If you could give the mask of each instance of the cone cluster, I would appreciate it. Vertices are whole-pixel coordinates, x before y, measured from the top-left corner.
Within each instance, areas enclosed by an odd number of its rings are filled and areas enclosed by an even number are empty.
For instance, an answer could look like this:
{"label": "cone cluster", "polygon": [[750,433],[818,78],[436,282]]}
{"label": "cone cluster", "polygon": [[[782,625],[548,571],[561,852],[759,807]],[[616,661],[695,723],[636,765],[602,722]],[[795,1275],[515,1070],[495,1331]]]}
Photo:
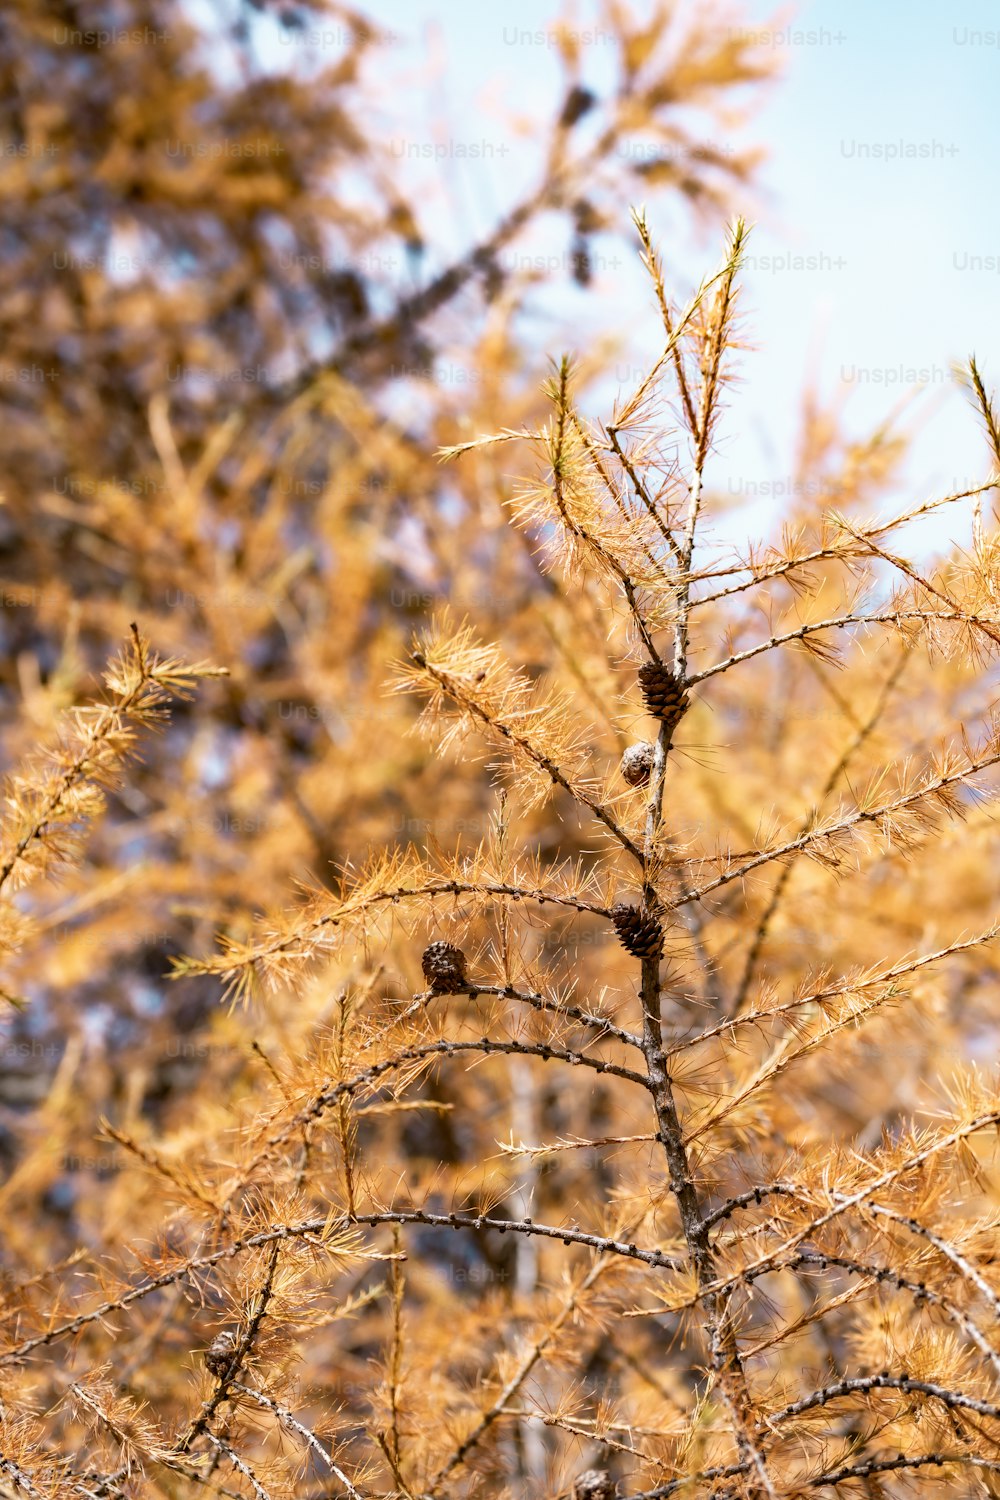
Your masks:
{"label": "cone cluster", "polygon": [[687,705],[687,697],[680,679],[663,662],[644,662],[639,669],[638,676],[640,688],[648,711],[654,717],[671,724],[681,717]]}
{"label": "cone cluster", "polygon": [[439,994],[453,993],[469,988],[465,970],[466,959],[461,949],[445,941],[438,940],[429,944],[422,954],[422,970],[432,993]]}
{"label": "cone cluster", "polygon": [[652,744],[646,741],[640,741],[628,748],[623,754],[620,768],[623,779],[631,786],[638,787],[647,785],[650,779],[653,760],[654,748]]}
{"label": "cone cluster", "polygon": [[639,959],[662,957],[664,940],[662,927],[656,916],[645,907],[624,903],[618,903],[610,908],[610,913],[617,936],[627,951]]}

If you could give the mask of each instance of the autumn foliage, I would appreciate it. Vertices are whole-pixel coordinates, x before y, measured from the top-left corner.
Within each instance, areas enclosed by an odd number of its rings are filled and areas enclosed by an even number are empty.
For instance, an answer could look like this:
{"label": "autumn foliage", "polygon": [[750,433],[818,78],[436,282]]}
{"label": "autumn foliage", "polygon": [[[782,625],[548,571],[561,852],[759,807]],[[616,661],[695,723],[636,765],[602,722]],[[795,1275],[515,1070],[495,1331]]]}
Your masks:
{"label": "autumn foliage", "polygon": [[[992,671],[1000,636],[1000,418],[974,359],[964,373],[982,483],[887,505],[906,442],[891,422],[860,441],[805,401],[796,502],[769,541],[746,538],[712,477],[713,453],[738,406],[744,221],[730,215],[718,264],[693,291],[675,285],[652,225],[660,201],[718,211],[751,164],[697,150],[697,111],[724,111],[767,68],[710,21],[640,23],[609,0],[619,91],[600,101],[567,34],[536,187],[468,251],[408,289],[373,271],[372,246],[420,260],[430,239],[416,196],[371,160],[373,25],[337,5],[248,10],[236,30],[206,37],[156,5],[130,0],[119,24],[165,37],[108,47],[60,39],[80,18],[26,2],[9,10],[5,129],[31,147],[6,168],[11,247],[0,253],[5,359],[51,361],[52,380],[4,384],[4,807],[0,832],[1,1072],[0,1492],[13,1496],[558,1497],[962,1496],[1000,1493],[1000,1304],[993,801],[1000,750]],[[659,353],[606,411],[592,398],[603,360],[554,355],[542,389],[523,379],[538,357],[527,312],[565,289],[511,269],[502,253],[546,214],[560,215],[575,250],[565,277],[587,296],[587,238],[620,232],[645,270]],[[309,87],[253,68],[258,14],[293,34],[336,21],[342,45]],[[472,391],[437,387],[418,371],[456,346],[483,375]],[[260,363],[268,374],[233,391],[166,371]],[[686,147],[639,174],[616,148],[633,134]],[[147,250],[125,285],[107,258],[124,236]],[[927,556],[926,520],[969,538]],[[422,420],[398,419],[401,388],[422,394]],[[232,49],[226,87],[212,74],[211,47]],[[175,140],[260,149],[167,152]]]}

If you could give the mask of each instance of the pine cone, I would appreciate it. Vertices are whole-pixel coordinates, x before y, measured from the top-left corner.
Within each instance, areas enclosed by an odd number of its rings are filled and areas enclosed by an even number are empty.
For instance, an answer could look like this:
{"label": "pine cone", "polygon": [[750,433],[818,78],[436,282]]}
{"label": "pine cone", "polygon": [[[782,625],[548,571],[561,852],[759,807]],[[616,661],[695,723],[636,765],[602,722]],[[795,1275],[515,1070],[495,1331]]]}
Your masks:
{"label": "pine cone", "polygon": [[645,786],[650,780],[654,751],[653,745],[646,741],[639,741],[629,747],[623,754],[620,768],[623,779],[631,786],[636,787]]}
{"label": "pine cone", "polygon": [[573,1491],[573,1500],[614,1500],[617,1493],[617,1484],[611,1477],[608,1471],[603,1469],[591,1469],[580,1474],[574,1482]]}
{"label": "pine cone", "polygon": [[216,1336],[204,1354],[204,1362],[210,1373],[218,1378],[224,1375],[230,1366],[234,1354],[237,1348],[237,1339],[231,1331],[223,1331]]}
{"label": "pine cone", "polygon": [[663,953],[663,930],[657,917],[645,907],[622,903],[617,903],[609,909],[618,939],[630,954],[639,958],[661,958]]}
{"label": "pine cone", "polygon": [[466,990],[468,986],[465,970],[466,959],[461,949],[449,943],[439,940],[428,945],[422,956],[423,973],[433,994],[446,994]]}
{"label": "pine cone", "polygon": [[648,711],[654,717],[671,724],[675,723],[686,709],[688,700],[680,679],[662,662],[646,662],[640,666],[638,674],[639,685]]}
{"label": "pine cone", "polygon": [[[596,96],[588,89],[579,85],[574,85],[566,97],[560,117],[559,124],[564,127],[570,128],[592,109],[597,101]],[[581,205],[577,204],[573,207],[579,215]]]}

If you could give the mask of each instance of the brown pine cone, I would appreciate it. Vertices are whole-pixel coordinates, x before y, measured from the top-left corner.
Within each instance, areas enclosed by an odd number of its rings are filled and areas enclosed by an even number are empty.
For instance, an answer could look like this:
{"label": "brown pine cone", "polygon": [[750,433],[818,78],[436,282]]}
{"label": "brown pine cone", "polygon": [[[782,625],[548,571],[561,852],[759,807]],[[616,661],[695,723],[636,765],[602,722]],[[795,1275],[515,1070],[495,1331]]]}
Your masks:
{"label": "brown pine cone", "polygon": [[619,902],[610,908],[610,914],[619,940],[629,953],[638,958],[661,958],[663,953],[663,930],[657,917],[645,907]]}
{"label": "brown pine cone", "polygon": [[423,973],[433,994],[453,993],[469,989],[465,971],[466,958],[461,949],[444,941],[438,940],[429,944],[422,954]]}
{"label": "brown pine cone", "polygon": [[216,1336],[204,1354],[204,1362],[210,1373],[218,1378],[223,1376],[229,1368],[238,1345],[235,1335],[229,1331],[223,1331]]}
{"label": "brown pine cone", "polygon": [[617,1484],[611,1477],[608,1471],[603,1469],[590,1469],[580,1474],[573,1483],[573,1500],[614,1500],[617,1493]]}
{"label": "brown pine cone", "polygon": [[688,700],[681,681],[663,662],[646,662],[641,665],[638,672],[639,685],[648,711],[653,717],[672,724],[680,718],[686,709]]}
{"label": "brown pine cone", "polygon": [[648,741],[640,741],[627,748],[622,757],[620,768],[623,779],[631,786],[638,787],[647,785],[650,779],[654,752],[654,746]]}

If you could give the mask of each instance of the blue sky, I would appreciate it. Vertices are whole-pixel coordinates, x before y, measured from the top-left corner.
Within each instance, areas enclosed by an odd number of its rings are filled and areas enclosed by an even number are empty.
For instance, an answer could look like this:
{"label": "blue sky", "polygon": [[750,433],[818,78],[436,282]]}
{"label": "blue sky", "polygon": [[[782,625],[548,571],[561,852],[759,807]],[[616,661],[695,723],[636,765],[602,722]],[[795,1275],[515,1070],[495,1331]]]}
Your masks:
{"label": "blue sky", "polygon": [[[788,439],[782,414],[793,406],[793,376],[813,367],[822,392],[849,394],[850,421],[860,431],[878,421],[907,388],[910,371],[926,371],[926,387],[914,410],[922,416],[910,475],[918,493],[982,474],[986,459],[964,396],[951,382],[950,365],[975,351],[988,380],[1000,386],[1000,203],[996,190],[1000,81],[1000,10],[986,3],[904,7],[840,0],[803,6],[795,24],[844,36],[841,42],[787,48],[786,74],[757,123],[771,156],[764,175],[769,195],[750,253],[826,255],[818,273],[763,274],[750,266],[745,279],[760,351],[747,361],[747,395],[762,448],[779,453]],[[874,156],[875,145],[899,149],[897,157]],[[995,45],[974,44],[975,32],[991,33]],[[926,155],[902,159],[909,148],[926,148]]]}
{"label": "blue sky", "polygon": [[[994,2],[914,6],[858,0],[812,0],[782,14],[751,0],[719,21],[767,32],[784,71],[749,124],[731,133],[732,145],[759,143],[768,151],[756,194],[744,204],[755,225],[744,280],[745,328],[755,352],[746,352],[710,478],[733,493],[778,491],[789,481],[803,379],[809,374],[825,396],[845,399],[848,427],[860,435],[879,422],[920,382],[923,392],[907,409],[918,435],[903,494],[921,496],[983,478],[988,465],[976,418],[951,376],[951,364],[975,351],[989,386],[1000,387],[1000,202],[995,165],[1000,137],[1000,10]],[[445,249],[460,248],[485,231],[537,169],[537,150],[517,121],[552,111],[559,96],[558,66],[549,46],[512,42],[513,33],[545,30],[558,12],[533,0],[508,0],[502,8],[470,5],[464,0],[380,0],[367,12],[394,35],[381,119],[388,136],[492,142],[489,161],[422,163],[435,238]],[[641,275],[613,273],[605,284],[605,298],[599,321],[623,328],[626,361],[648,359],[657,344]],[[650,218],[686,291],[717,259],[718,242],[686,233],[681,218],[660,208]],[[538,327],[539,355],[561,353],[566,325],[579,316],[571,292],[552,303],[552,324]],[[584,78],[599,91],[611,59],[599,40],[584,48]],[[583,2],[572,24],[593,27],[596,11]],[[754,520],[763,529],[773,517],[771,504],[755,508]],[[524,251],[551,249],[543,237]]]}

